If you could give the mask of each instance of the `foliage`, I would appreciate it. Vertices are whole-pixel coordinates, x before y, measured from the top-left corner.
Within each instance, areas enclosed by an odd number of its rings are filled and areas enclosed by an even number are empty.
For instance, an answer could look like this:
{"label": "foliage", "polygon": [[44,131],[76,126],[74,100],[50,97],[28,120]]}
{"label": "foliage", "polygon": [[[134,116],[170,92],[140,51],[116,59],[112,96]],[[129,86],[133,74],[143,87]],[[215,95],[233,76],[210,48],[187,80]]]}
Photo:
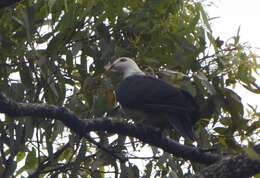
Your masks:
{"label": "foliage", "polygon": [[[259,87],[253,74],[259,67],[256,55],[246,46],[239,41],[239,32],[226,43],[213,36],[209,18],[201,2],[190,0],[86,0],[69,1],[65,0],[28,0],[18,4],[14,7],[5,8],[0,10],[0,82],[1,90],[16,101],[32,103],[46,103],[69,108],[82,118],[87,119],[93,119],[103,116],[114,108],[116,103],[113,92],[116,83],[104,74],[103,66],[110,61],[121,56],[136,58],[139,65],[148,73],[156,75],[178,87],[186,90],[194,96],[203,110],[207,111],[197,125],[195,130],[199,138],[199,145],[206,148],[213,147],[220,153],[234,154],[243,151],[241,143],[245,143],[250,147],[256,143],[259,138],[259,114],[253,105],[245,115],[241,98],[231,89],[235,84],[240,83],[248,90],[256,94],[260,93]],[[118,155],[126,157],[128,161],[124,164],[119,162],[112,156],[96,148],[85,139],[78,138],[58,121],[30,117],[16,118],[1,115],[0,122],[0,149],[1,153],[0,164],[0,175],[12,176],[26,175],[38,171],[42,177],[51,176],[75,177],[79,176],[88,177],[104,177],[105,173],[122,177],[132,177],[156,175],[172,177],[183,177],[185,172],[191,173],[191,164],[195,172],[201,169],[202,165],[187,162],[156,148],[151,149],[151,158],[138,158],[145,163],[145,167],[138,167],[135,154],[140,150],[150,150],[136,139],[99,132],[89,134],[105,147],[112,147]],[[43,161],[53,160],[44,167],[39,166]],[[171,135],[173,139],[178,140],[179,135]],[[185,140],[185,145],[191,143]]]}

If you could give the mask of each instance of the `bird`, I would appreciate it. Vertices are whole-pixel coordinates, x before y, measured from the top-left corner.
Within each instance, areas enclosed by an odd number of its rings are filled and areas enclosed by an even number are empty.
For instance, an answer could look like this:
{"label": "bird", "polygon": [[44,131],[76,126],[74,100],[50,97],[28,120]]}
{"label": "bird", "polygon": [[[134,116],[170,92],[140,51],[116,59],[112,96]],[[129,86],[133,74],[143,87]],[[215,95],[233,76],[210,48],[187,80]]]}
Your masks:
{"label": "bird", "polygon": [[[196,136],[193,131],[193,127],[199,119],[200,115],[199,108],[194,99],[189,93],[181,89],[175,87],[153,76],[146,75],[139,67],[134,60],[128,57],[121,57],[112,62],[104,66],[105,70],[117,73],[122,75],[122,80],[115,92],[116,98],[123,110],[131,116],[132,116],[134,121],[138,121],[144,124],[163,130],[168,129],[172,129],[176,131],[185,138],[188,138],[192,140],[196,140]],[[140,117],[139,119],[134,117]]]}

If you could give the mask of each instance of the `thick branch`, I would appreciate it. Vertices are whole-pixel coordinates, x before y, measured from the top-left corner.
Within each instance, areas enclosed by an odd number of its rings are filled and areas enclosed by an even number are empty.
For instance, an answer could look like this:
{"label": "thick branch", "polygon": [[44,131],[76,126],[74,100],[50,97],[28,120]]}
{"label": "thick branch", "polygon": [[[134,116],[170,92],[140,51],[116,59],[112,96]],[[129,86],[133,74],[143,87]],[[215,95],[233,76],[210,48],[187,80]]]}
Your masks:
{"label": "thick branch", "polygon": [[0,8],[2,8],[10,6],[18,2],[23,1],[21,0],[1,0],[0,3]]}
{"label": "thick branch", "polygon": [[137,126],[131,125],[127,123],[117,122],[102,118],[98,119],[91,120],[87,119],[81,120],[74,114],[65,108],[63,107],[57,107],[52,105],[40,104],[35,104],[19,103],[7,98],[4,94],[0,93],[0,112],[4,113],[8,115],[17,117],[26,116],[33,116],[49,118],[53,118],[61,121],[74,132],[82,136],[86,136],[91,131],[105,131],[111,133],[116,133],[133,137],[135,137],[148,144],[161,148],[165,151],[179,157],[189,160],[195,161],[201,163],[208,164],[215,163],[222,158],[218,155],[200,152],[200,150],[194,147],[179,144],[178,142],[172,140],[165,137],[158,131],[154,129],[146,127],[141,126]]}
{"label": "thick branch", "polygon": [[[213,177],[220,178],[228,178],[232,177],[239,178],[247,178],[253,176],[258,173],[260,172],[260,160],[256,158],[254,159],[249,158],[248,155],[244,154],[239,154],[239,155],[225,159],[222,160],[218,162],[207,167],[198,174],[192,178],[206,178],[210,177],[215,178]],[[259,154],[260,156],[260,144],[258,144],[258,145],[254,147],[255,152]]]}

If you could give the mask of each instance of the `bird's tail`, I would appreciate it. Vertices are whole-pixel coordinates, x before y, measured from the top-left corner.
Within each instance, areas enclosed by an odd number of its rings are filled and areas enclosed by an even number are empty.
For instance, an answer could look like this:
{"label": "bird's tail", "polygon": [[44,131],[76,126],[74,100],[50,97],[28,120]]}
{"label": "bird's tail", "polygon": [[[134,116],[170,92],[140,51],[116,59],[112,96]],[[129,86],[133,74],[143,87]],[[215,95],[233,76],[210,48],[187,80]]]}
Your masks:
{"label": "bird's tail", "polygon": [[[193,124],[191,123],[190,119],[186,118],[182,116],[183,117],[178,116],[174,115],[176,116],[170,118],[169,121],[169,123],[171,127],[172,128],[178,132],[178,133],[186,138],[190,138],[191,140],[196,141],[196,136],[193,131],[193,127],[192,129]],[[187,115],[186,117],[188,117]]]}

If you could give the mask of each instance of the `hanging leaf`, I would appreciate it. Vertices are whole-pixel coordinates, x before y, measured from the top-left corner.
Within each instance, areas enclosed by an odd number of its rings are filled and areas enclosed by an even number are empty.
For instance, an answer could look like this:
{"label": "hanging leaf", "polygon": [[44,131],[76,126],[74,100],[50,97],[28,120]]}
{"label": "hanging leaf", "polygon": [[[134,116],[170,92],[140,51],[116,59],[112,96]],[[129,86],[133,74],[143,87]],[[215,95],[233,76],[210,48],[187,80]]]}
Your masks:
{"label": "hanging leaf", "polygon": [[36,156],[36,151],[33,147],[32,149],[29,153],[28,151],[28,154],[26,158],[25,165],[25,169],[29,170],[30,172],[35,170],[36,169],[38,164],[38,160]]}
{"label": "hanging leaf", "polygon": [[238,95],[233,91],[229,89],[225,88],[224,91],[225,101],[226,107],[232,116],[237,117],[242,117],[244,113],[244,108],[242,103],[241,100],[240,96]]}
{"label": "hanging leaf", "polygon": [[198,73],[194,74],[194,77],[198,79],[199,79],[200,82],[203,87],[205,87],[205,88],[209,94],[214,95],[216,94],[216,90],[215,89],[208,79],[206,75],[202,72],[196,72]]}

